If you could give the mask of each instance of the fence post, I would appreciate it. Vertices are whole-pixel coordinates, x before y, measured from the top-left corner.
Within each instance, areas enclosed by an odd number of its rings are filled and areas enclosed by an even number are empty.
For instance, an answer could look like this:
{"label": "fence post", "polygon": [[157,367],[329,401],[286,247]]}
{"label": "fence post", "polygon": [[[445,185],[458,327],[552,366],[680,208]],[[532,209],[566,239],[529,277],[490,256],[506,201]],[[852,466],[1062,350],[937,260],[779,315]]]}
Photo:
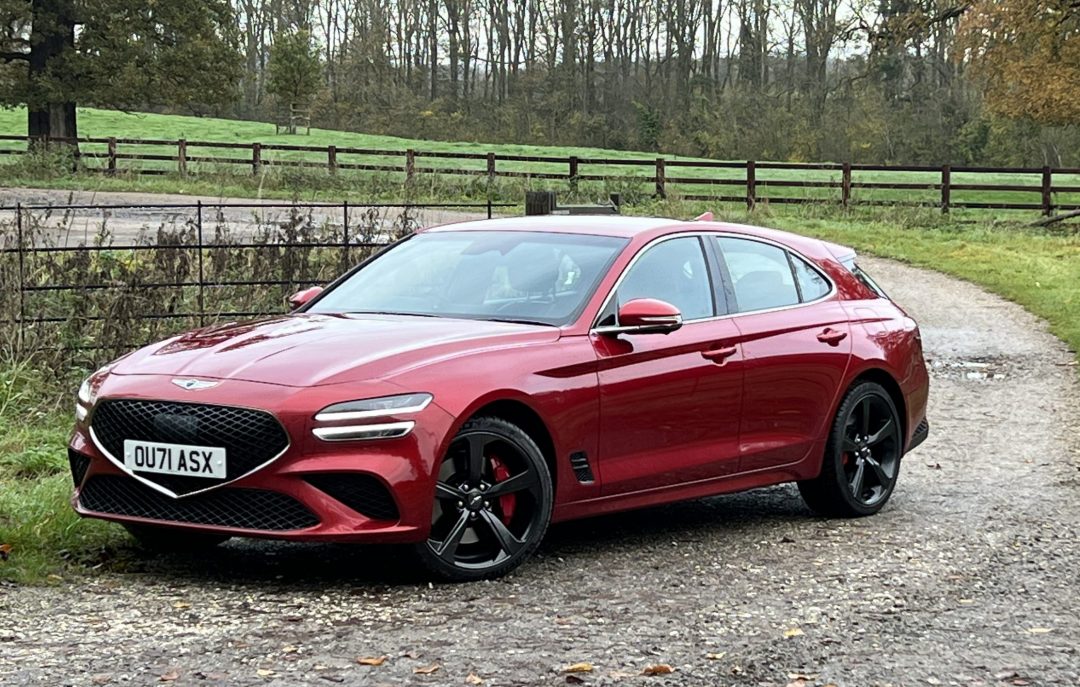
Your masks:
{"label": "fence post", "polygon": [[568,174],[569,180],[569,184],[571,192],[576,192],[578,187],[579,161],[578,157],[574,156],[570,156],[568,161],[569,167]]}
{"label": "fence post", "polygon": [[655,195],[662,199],[666,199],[666,163],[664,158],[658,157],[655,162]]}
{"label": "fence post", "polygon": [[350,239],[349,232],[349,204],[346,199],[343,203],[343,260],[345,268],[348,269],[349,265]]}
{"label": "fence post", "polygon": [[842,169],[842,205],[845,210],[849,207],[851,196],[851,185],[852,181],[851,176],[851,162],[844,162]]}
{"label": "fence post", "polygon": [[197,228],[198,272],[199,276],[197,298],[198,298],[199,320],[200,327],[204,326],[205,320],[204,286],[205,280],[203,252],[203,206],[201,200],[197,200],[197,219],[196,224]]}
{"label": "fence post", "polygon": [[487,166],[486,171],[489,183],[494,181],[496,174],[496,156],[494,152],[487,152]]}
{"label": "fence post", "polygon": [[107,153],[108,157],[107,166],[107,170],[110,175],[115,174],[117,170],[117,142],[115,137],[109,137],[107,143]]}
{"label": "fence post", "polygon": [[327,150],[327,160],[328,170],[331,175],[336,174],[338,169],[336,145],[328,145]]}
{"label": "fence post", "polygon": [[253,175],[258,176],[261,170],[262,161],[261,156],[261,143],[255,142],[252,145],[252,169]]}
{"label": "fence post", "polygon": [[186,176],[187,172],[187,143],[185,139],[178,139],[178,171],[181,176]]}
{"label": "fence post", "polygon": [[1053,210],[1052,199],[1052,169],[1048,166],[1044,166],[1042,173],[1041,200],[1042,208],[1042,214],[1045,216],[1050,216]]}
{"label": "fence post", "polygon": [[941,170],[941,210],[944,215],[950,213],[951,191],[951,168],[949,164],[944,164]]}
{"label": "fence post", "polygon": [[415,174],[415,151],[412,149],[406,149],[406,181],[410,183],[413,179]]}
{"label": "fence post", "polygon": [[18,349],[21,353],[24,347],[25,330],[25,252],[23,226],[22,204],[17,202],[16,209],[17,243],[18,256],[19,306],[18,336],[17,341]]}
{"label": "fence post", "polygon": [[746,164],[746,202],[748,211],[754,210],[757,201],[756,194],[756,163],[752,160],[748,160]]}

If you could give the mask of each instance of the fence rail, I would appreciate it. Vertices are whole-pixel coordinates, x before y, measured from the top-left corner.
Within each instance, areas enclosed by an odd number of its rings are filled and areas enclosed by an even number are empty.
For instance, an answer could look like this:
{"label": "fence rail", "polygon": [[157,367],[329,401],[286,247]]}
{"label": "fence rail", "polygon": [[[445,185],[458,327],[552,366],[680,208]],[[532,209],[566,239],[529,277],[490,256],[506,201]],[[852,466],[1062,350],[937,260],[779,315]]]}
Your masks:
{"label": "fence rail", "polygon": [[[18,296],[0,302],[0,338],[20,349],[50,353],[56,362],[98,363],[130,349],[194,327],[232,319],[273,315],[285,312],[285,297],[299,288],[327,282],[398,237],[428,223],[468,217],[485,218],[509,204],[359,204],[208,203],[141,205],[20,205],[0,210],[0,288]],[[130,232],[124,221],[156,227],[153,232]],[[89,237],[73,224],[92,224],[94,233]],[[122,211],[149,211],[150,215],[141,214],[125,219]]]}
{"label": "fence rail", "polygon": [[[76,144],[78,163],[83,169],[107,173],[196,175],[206,170],[234,170],[239,166],[255,176],[273,168],[321,169],[332,175],[347,172],[384,173],[399,176],[407,184],[422,175],[469,175],[486,179],[489,183],[499,179],[545,180],[576,189],[579,183],[640,184],[661,199],[671,194],[690,200],[744,203],[750,210],[762,203],[784,204],[830,202],[844,206],[909,206],[936,207],[946,214],[952,209],[1030,210],[1049,215],[1054,212],[1080,209],[1080,168],[1023,167],[913,166],[843,163],[801,163],[655,158],[504,155],[496,153],[376,149],[329,145],[324,146],[179,140],[87,137],[75,139],[50,139],[48,143]],[[24,155],[34,141],[24,136],[0,135],[0,155]]]}

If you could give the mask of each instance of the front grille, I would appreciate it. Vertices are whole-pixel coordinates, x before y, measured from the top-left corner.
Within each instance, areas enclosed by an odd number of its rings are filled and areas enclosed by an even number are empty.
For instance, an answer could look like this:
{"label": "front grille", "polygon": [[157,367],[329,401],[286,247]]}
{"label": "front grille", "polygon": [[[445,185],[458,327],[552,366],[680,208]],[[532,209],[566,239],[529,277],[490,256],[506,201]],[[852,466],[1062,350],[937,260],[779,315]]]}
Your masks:
{"label": "front grille", "polygon": [[306,481],[352,509],[372,519],[385,520],[396,520],[400,517],[397,507],[387,488],[376,478],[370,475],[353,473],[320,473],[304,476]]}
{"label": "front grille", "polygon": [[69,465],[74,485],[77,489],[82,482],[89,467],[91,459],[88,457],[69,448],[68,451]]}
{"label": "front grille", "polygon": [[79,502],[84,509],[97,513],[138,517],[164,521],[268,531],[284,531],[304,529],[318,525],[319,519],[301,503],[289,496],[276,492],[254,489],[226,488],[181,499],[174,499],[128,477],[115,475],[98,475],[90,478],[80,491]]}
{"label": "front grille", "polygon": [[95,435],[105,449],[118,461],[123,461],[125,439],[225,448],[227,471],[225,480],[185,476],[177,476],[138,472],[141,477],[158,484],[179,495],[186,494],[239,478],[271,460],[288,446],[287,434],[275,417],[266,411],[226,406],[175,402],[132,400],[106,400],[95,408],[91,422]]}

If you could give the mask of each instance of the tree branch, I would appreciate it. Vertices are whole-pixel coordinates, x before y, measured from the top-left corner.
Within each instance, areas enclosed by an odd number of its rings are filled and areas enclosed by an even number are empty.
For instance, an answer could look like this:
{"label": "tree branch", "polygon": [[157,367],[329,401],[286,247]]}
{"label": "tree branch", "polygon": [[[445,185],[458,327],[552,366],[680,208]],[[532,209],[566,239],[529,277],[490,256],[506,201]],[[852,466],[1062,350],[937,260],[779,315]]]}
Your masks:
{"label": "tree branch", "polygon": [[17,52],[0,52],[0,62],[25,61],[29,61],[30,56],[29,53]]}

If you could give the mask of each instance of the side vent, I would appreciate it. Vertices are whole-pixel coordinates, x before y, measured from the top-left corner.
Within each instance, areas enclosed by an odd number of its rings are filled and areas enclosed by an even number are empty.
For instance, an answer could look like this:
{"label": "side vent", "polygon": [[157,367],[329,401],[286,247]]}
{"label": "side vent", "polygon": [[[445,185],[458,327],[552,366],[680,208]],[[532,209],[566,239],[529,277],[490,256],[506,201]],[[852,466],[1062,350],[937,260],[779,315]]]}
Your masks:
{"label": "side vent", "polygon": [[585,484],[594,482],[595,480],[593,473],[589,464],[587,454],[581,451],[570,454],[570,464],[576,478],[579,482]]}

